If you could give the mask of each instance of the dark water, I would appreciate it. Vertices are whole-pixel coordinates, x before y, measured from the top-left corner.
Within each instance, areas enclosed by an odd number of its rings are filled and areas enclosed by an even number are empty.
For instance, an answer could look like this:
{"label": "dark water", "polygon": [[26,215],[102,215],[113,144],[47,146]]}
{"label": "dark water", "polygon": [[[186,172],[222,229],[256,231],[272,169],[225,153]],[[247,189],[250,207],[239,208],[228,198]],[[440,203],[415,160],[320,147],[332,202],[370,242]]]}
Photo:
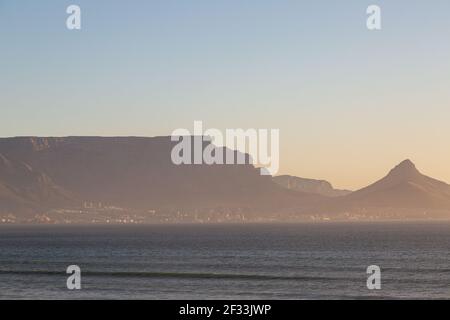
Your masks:
{"label": "dark water", "polygon": [[[450,223],[346,224],[242,225],[213,226],[209,225],[86,227],[62,227],[52,226],[18,227],[0,226],[0,298],[76,299],[80,298],[125,299],[331,299],[388,298],[450,298]],[[70,292],[66,287],[66,267],[73,264],[80,266],[82,273],[82,290]],[[368,291],[366,267],[375,264],[382,268],[382,289],[377,291]]]}

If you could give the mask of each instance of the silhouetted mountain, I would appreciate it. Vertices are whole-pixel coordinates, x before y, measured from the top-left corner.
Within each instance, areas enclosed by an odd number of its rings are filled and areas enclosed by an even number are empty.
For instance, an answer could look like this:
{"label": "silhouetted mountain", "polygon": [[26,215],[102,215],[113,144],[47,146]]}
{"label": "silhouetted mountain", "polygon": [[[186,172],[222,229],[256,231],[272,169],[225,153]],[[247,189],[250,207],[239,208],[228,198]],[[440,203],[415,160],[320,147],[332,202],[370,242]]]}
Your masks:
{"label": "silhouetted mountain", "polygon": [[[195,214],[199,209],[203,215],[211,209],[226,217],[229,208],[234,212],[251,212],[253,218],[265,216],[271,220],[320,219],[336,218],[351,219],[378,217],[401,218],[420,217],[449,217],[450,207],[450,185],[421,174],[410,160],[406,160],[391,170],[386,177],[367,187],[343,196],[336,196],[345,191],[334,190],[328,182],[287,176],[274,177],[262,176],[257,168],[250,164],[240,165],[176,165],[172,163],[171,152],[175,142],[170,141],[170,137],[143,138],[133,137],[82,137],[48,138],[22,137],[0,139],[0,214],[44,212],[53,209],[62,209],[66,215],[75,214],[82,215],[81,205],[86,202],[101,203],[106,206],[139,210],[177,213],[179,209]],[[53,217],[60,215],[60,211],[55,210]]]}
{"label": "silhouetted mountain", "polygon": [[302,178],[294,176],[286,175],[282,175],[273,177],[273,181],[283,187],[291,190],[321,195],[329,197],[335,197],[347,195],[352,192],[348,190],[344,190],[334,189],[332,185],[328,181],[322,180],[318,180]]}
{"label": "silhouetted mountain", "polygon": [[[259,170],[250,165],[174,165],[171,160],[171,150],[175,143],[170,141],[170,137],[143,138],[135,137],[83,137],[49,138],[21,137],[0,139],[0,153],[4,155],[5,163],[0,169],[0,177],[9,177],[1,179],[0,199],[6,203],[24,202],[28,205],[48,207],[59,205],[61,199],[66,198],[67,205],[72,205],[72,200],[97,202],[128,208],[182,208],[239,207],[260,208],[266,210],[300,205],[307,201],[318,197],[283,189],[273,182],[270,176],[260,176]],[[8,171],[10,166],[16,171]]]}
{"label": "silhouetted mountain", "polygon": [[387,176],[369,186],[354,192],[345,197],[345,201],[355,206],[365,206],[382,207],[405,208],[445,209],[450,209],[450,186],[446,183],[421,174],[410,160],[405,160],[391,170]]}

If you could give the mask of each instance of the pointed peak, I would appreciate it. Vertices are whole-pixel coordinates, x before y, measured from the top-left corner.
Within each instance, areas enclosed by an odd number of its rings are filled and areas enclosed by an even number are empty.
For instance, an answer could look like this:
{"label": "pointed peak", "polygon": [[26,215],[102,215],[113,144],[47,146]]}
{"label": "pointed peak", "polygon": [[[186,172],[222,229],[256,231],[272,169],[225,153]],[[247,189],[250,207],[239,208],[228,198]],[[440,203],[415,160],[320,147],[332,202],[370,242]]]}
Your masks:
{"label": "pointed peak", "polygon": [[415,165],[411,160],[407,159],[406,159],[399,164],[391,170],[389,174],[392,175],[400,175],[406,177],[412,175],[420,174]]}
{"label": "pointed peak", "polygon": [[409,159],[407,159],[401,162],[401,163],[397,165],[397,168],[411,168],[415,169],[416,167],[414,163]]}

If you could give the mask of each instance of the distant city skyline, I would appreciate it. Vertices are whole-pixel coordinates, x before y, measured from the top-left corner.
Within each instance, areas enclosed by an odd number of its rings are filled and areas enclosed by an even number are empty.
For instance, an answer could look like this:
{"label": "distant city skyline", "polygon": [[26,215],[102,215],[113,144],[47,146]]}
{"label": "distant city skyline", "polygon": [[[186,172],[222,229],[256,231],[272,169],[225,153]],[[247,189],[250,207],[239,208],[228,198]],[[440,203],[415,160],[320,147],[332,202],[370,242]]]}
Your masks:
{"label": "distant city skyline", "polygon": [[[168,136],[176,128],[192,128],[194,120],[201,120],[208,128],[280,128],[280,174],[328,180],[337,188],[356,190],[384,176],[394,163],[410,158],[425,174],[450,182],[450,152],[448,146],[450,110],[450,44],[447,40],[450,33],[450,2],[443,0],[429,2],[393,1],[271,1],[246,2],[234,0],[168,1],[4,1],[0,2],[0,103],[1,107],[0,136]],[[382,31],[369,31],[366,27],[366,8],[372,4],[380,5],[382,12]],[[66,8],[73,3],[82,9],[82,29],[70,31],[66,27]]]}

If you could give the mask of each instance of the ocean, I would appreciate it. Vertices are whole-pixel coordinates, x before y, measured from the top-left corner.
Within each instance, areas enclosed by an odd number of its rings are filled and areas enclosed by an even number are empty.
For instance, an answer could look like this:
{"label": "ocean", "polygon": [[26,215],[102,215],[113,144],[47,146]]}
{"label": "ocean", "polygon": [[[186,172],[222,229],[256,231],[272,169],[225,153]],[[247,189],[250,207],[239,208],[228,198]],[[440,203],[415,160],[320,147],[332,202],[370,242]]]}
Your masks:
{"label": "ocean", "polygon": [[[45,225],[27,226],[0,226],[0,299],[450,299],[450,222],[396,222],[392,223],[341,223],[285,224],[185,225],[88,226],[49,226]],[[370,264],[381,267],[381,290],[368,290],[366,284],[368,275],[365,271]],[[81,270],[81,290],[68,290],[66,268],[70,265],[78,265]]]}

